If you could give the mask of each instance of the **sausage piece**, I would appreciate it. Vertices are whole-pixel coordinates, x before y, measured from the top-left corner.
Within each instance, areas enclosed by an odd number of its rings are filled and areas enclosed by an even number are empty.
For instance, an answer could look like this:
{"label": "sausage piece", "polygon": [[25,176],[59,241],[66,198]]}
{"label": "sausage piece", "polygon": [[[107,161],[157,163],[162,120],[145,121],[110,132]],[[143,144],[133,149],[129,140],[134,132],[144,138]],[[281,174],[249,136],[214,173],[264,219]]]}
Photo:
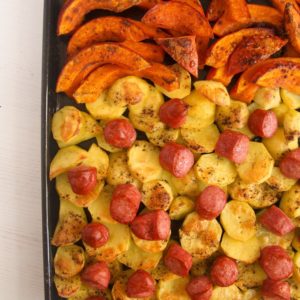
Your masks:
{"label": "sausage piece", "polygon": [[276,281],[285,279],[289,277],[293,272],[293,264],[292,260],[286,251],[282,247],[278,246],[267,246],[261,250],[261,255],[259,261],[261,266],[269,278]]}
{"label": "sausage piece", "polygon": [[120,148],[130,148],[135,141],[136,139],[136,132],[132,124],[126,119],[114,119],[116,120],[112,120],[107,123],[104,129],[104,137],[107,143],[115,147]]}
{"label": "sausage piece", "polygon": [[277,235],[282,236],[283,236],[289,233],[295,229],[295,227],[290,218],[279,208],[273,205],[272,207],[268,209],[260,216],[259,220],[262,225],[270,231]]}
{"label": "sausage piece", "polygon": [[300,179],[300,148],[297,149],[292,151],[286,154],[282,160],[281,161],[279,166],[281,171],[286,177],[294,179]]}
{"label": "sausage piece", "polygon": [[123,224],[127,224],[133,221],[136,216],[141,202],[142,196],[140,192],[134,185],[130,184],[121,184],[116,187],[113,193],[110,206],[110,211],[112,218],[118,222]]}
{"label": "sausage piece", "polygon": [[187,276],[192,266],[192,256],[180,246],[179,245],[175,243],[170,246],[164,258],[164,263],[167,268],[173,273],[179,276]]}
{"label": "sausage piece", "polygon": [[100,290],[104,290],[108,287],[110,280],[110,272],[108,267],[106,263],[104,262],[99,262],[86,266],[81,275],[81,279],[83,283],[90,287]]}
{"label": "sausage piece", "polygon": [[219,216],[222,211],[226,205],[227,197],[224,191],[220,188],[216,186],[207,186],[201,193],[197,198],[196,201],[196,210],[200,217],[204,219],[211,220]]}
{"label": "sausage piece", "polygon": [[241,133],[235,131],[229,130],[225,130],[220,136],[216,145],[215,152],[220,156],[226,157],[228,159],[234,162],[239,164],[244,162],[247,156],[249,148],[249,138],[245,135]]}
{"label": "sausage piece", "polygon": [[256,109],[250,116],[248,122],[248,126],[252,133],[253,133],[257,136],[264,138],[269,138],[273,136],[276,131],[278,127],[278,121],[275,113],[274,112],[260,109]]}
{"label": "sausage piece", "polygon": [[192,152],[188,148],[176,143],[172,142],[165,145],[160,152],[159,158],[161,166],[175,176],[175,177],[180,178],[184,177],[190,171],[194,164],[194,157]]}
{"label": "sausage piece", "polygon": [[219,256],[214,262],[211,268],[210,275],[212,283],[221,287],[226,287],[232,285],[238,278],[238,270],[237,263],[232,259],[226,256]]}
{"label": "sausage piece", "polygon": [[161,121],[170,127],[175,129],[181,127],[184,123],[186,119],[188,111],[188,105],[181,100],[179,99],[172,99],[163,104],[160,108],[159,115]]}
{"label": "sausage piece", "polygon": [[168,240],[170,233],[171,221],[169,215],[165,211],[161,210],[155,210],[157,211],[152,211],[144,213],[136,217],[130,226],[132,231],[138,238],[146,240]]}
{"label": "sausage piece", "polygon": [[135,298],[141,298],[150,297],[154,295],[156,287],[155,286],[155,282],[151,275],[147,272],[143,270],[138,270],[135,272],[129,277],[126,288],[126,293],[128,297]]}
{"label": "sausage piece", "polygon": [[109,238],[109,232],[107,228],[107,227],[102,224],[98,223],[90,223],[92,224],[88,224],[83,228],[82,233],[82,240],[88,245],[94,248],[97,248],[102,246],[107,243],[107,242]]}
{"label": "sausage piece", "polygon": [[277,300],[290,300],[291,295],[290,291],[290,287],[288,282],[278,281],[273,281],[270,279],[266,279],[263,283],[261,291],[262,295],[264,299]]}
{"label": "sausage piece", "polygon": [[213,286],[208,276],[200,276],[195,278],[194,278],[190,281],[186,287],[186,290],[192,300],[209,300],[212,294],[213,290]]}

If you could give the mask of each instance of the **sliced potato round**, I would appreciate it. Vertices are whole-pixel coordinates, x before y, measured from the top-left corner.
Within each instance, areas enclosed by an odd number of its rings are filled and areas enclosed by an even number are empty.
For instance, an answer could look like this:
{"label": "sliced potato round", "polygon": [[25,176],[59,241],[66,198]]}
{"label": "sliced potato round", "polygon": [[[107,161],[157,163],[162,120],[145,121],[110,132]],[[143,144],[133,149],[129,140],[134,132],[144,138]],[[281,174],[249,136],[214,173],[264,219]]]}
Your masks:
{"label": "sliced potato round", "polygon": [[76,294],[68,298],[68,300],[85,300],[89,297],[96,296],[101,296],[106,298],[104,299],[110,300],[112,299],[110,291],[107,289],[103,291],[89,287],[83,284],[82,284],[80,288],[76,293]]}
{"label": "sliced potato round", "polygon": [[166,181],[158,180],[155,180],[144,183],[142,189],[142,194],[143,196],[142,201],[146,207],[150,210],[159,210],[161,209],[167,211],[169,208],[173,200],[173,195],[172,190],[170,186]]}
{"label": "sliced potato round", "polygon": [[157,299],[160,300],[189,300],[190,298],[186,291],[186,286],[189,281],[189,277],[184,277],[186,278],[179,278],[171,280],[160,280],[160,281],[157,288]]}
{"label": "sliced potato round", "polygon": [[69,278],[73,277],[81,272],[81,271],[84,267],[85,263],[85,254],[83,248],[79,246],[75,245],[68,245],[70,246],[66,246],[58,247],[54,258],[54,266],[55,274],[62,278]]}
{"label": "sliced potato round", "polygon": [[224,157],[220,157],[214,153],[209,154],[205,154],[201,156],[195,166],[195,170],[197,178],[205,183],[209,185],[213,185],[224,186],[231,184],[235,179],[237,175],[236,169],[234,164],[230,161]]}
{"label": "sliced potato round", "polygon": [[181,136],[183,140],[185,145],[192,151],[195,153],[209,153],[214,151],[217,142],[220,134],[218,129],[216,125],[213,124],[209,126],[201,129],[184,129],[186,128],[181,129]]}
{"label": "sliced potato round", "polygon": [[156,146],[162,147],[167,143],[171,142],[175,142],[178,140],[180,132],[179,133],[179,129],[175,129],[166,127],[163,123],[159,123],[162,125],[155,130],[156,131],[150,132],[146,132],[146,135],[150,142]]}
{"label": "sliced potato round", "polygon": [[281,101],[280,90],[279,88],[270,88],[262,87],[257,90],[257,91],[254,98],[254,102],[261,108],[265,110],[268,110],[278,106],[279,105]]}
{"label": "sliced potato round", "polygon": [[225,232],[222,238],[221,247],[225,254],[230,257],[245,263],[250,264],[254,262],[259,258],[260,254],[260,245],[259,241],[256,236],[253,237],[246,241],[240,241],[232,238],[226,233]]}
{"label": "sliced potato round", "polygon": [[153,253],[159,253],[163,251],[167,246],[169,241],[169,237],[167,240],[159,240],[155,241],[145,240],[139,238],[131,232],[132,237],[135,244],[141,249],[146,252]]}
{"label": "sliced potato round", "polygon": [[289,285],[290,283],[291,298],[292,300],[296,300],[300,299],[300,283],[293,277],[289,278],[288,281]]}
{"label": "sliced potato round", "polygon": [[232,285],[227,287],[222,287],[216,286],[214,287],[212,295],[210,299],[211,300],[230,299],[238,300],[242,300],[242,294],[236,285]]}
{"label": "sliced potato round", "polygon": [[162,168],[159,161],[159,149],[148,142],[144,141],[136,141],[133,146],[129,149],[128,154],[128,164],[131,174],[137,179],[144,183],[150,181],[155,180],[161,178]]}
{"label": "sliced potato round", "polygon": [[58,295],[63,298],[68,298],[76,294],[79,290],[81,286],[81,280],[79,275],[69,278],[63,278],[56,275],[54,275],[54,282]]}
{"label": "sliced potato round", "polygon": [[293,93],[285,89],[281,89],[281,97],[283,102],[288,108],[292,109],[296,109],[300,108],[300,95]]}
{"label": "sliced potato round", "polygon": [[154,268],[156,269],[151,270],[151,274],[154,279],[157,280],[162,280],[164,281],[171,280],[179,278],[179,276],[169,271],[169,270],[165,265],[163,261],[164,260],[160,260],[160,261],[156,267]]}
{"label": "sliced potato round", "polygon": [[249,148],[249,152],[245,161],[237,166],[237,171],[241,179],[246,183],[258,183],[256,184],[262,183],[268,179],[271,175],[274,164],[274,161],[270,154],[266,148],[262,143],[250,142]]}
{"label": "sliced potato round", "polygon": [[255,136],[250,130],[247,124],[246,126],[242,128],[233,129],[231,130],[236,131],[245,135],[246,135],[251,141]]}
{"label": "sliced potato round", "polygon": [[277,118],[278,124],[280,126],[284,125],[283,124],[284,117],[286,113],[289,109],[289,108],[286,104],[282,103],[281,103],[276,107],[271,110],[275,113],[275,114]]}
{"label": "sliced potato round", "polygon": [[300,134],[300,112],[293,110],[290,109],[285,115],[283,123],[284,132],[285,136],[288,141],[292,141],[299,138]]}
{"label": "sliced potato round", "polygon": [[265,182],[270,186],[271,190],[272,189],[279,192],[284,192],[289,190],[297,181],[297,180],[289,178],[288,178],[281,173],[280,168],[276,167],[274,167],[272,171],[271,177]]}
{"label": "sliced potato round", "polygon": [[218,250],[221,238],[222,233],[222,229],[220,225],[217,220],[207,220],[201,219],[197,213],[193,212],[186,217],[181,228],[179,232],[181,246],[188,252],[196,259],[206,259]]}
{"label": "sliced potato round", "polygon": [[254,237],[256,232],[256,216],[254,211],[248,203],[239,201],[231,200],[233,201],[228,202],[222,212],[220,217],[221,223],[223,227],[226,232],[230,237],[239,241],[247,241]]}
{"label": "sliced potato round", "polygon": [[169,213],[171,220],[180,220],[184,218],[190,213],[194,210],[195,205],[194,201],[189,198],[185,196],[180,196],[176,198],[175,198],[172,203],[170,207]]}
{"label": "sliced potato round", "polygon": [[241,299],[246,300],[260,300],[262,299],[261,290],[257,288],[258,289],[249,289],[244,292],[243,293],[243,298]]}

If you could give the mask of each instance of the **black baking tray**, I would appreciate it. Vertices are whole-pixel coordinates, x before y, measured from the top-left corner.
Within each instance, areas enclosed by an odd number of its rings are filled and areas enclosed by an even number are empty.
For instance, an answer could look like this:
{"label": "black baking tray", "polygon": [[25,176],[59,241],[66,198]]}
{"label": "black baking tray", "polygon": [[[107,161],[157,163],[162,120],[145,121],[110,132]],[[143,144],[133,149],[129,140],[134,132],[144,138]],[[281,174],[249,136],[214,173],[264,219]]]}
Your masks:
{"label": "black baking tray", "polygon": [[[56,80],[61,69],[66,59],[66,48],[68,37],[56,37],[56,28],[59,10],[65,0],[44,0],[44,21],[43,44],[42,106],[42,116],[41,120],[42,138],[41,142],[42,160],[42,205],[43,227],[44,270],[45,294],[45,300],[57,300],[62,299],[57,295],[53,280],[53,259],[55,252],[55,248],[51,246],[50,240],[55,228],[58,218],[59,200],[55,190],[54,181],[50,182],[48,178],[49,166],[51,161],[58,149],[56,143],[53,139],[51,133],[51,119],[55,111],[66,105],[74,105],[84,111],[84,106],[77,105],[64,94],[56,94],[55,91]],[[136,8],[132,8],[121,15],[133,18],[138,18],[142,16],[143,12]],[[87,20],[96,16],[115,15],[110,12],[100,11],[96,11],[91,13],[87,16]],[[269,1],[247,1],[251,3],[269,4]],[[202,1],[201,1],[205,9],[209,0]],[[87,147],[87,144],[82,145]]]}

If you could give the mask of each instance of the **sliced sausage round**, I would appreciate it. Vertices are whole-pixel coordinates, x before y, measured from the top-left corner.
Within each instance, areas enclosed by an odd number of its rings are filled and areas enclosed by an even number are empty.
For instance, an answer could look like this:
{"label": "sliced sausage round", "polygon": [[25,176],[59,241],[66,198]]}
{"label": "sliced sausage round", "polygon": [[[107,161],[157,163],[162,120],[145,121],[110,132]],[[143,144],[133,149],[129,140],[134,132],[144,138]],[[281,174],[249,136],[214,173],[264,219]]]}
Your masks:
{"label": "sliced sausage round", "polygon": [[169,215],[165,211],[161,210],[157,210],[155,211],[150,211],[137,216],[131,224],[130,227],[132,231],[138,238],[146,240],[167,240],[169,237],[171,228],[171,221]]}
{"label": "sliced sausage round", "polygon": [[114,119],[116,120],[112,120],[107,123],[104,129],[104,137],[107,143],[115,147],[122,148],[130,148],[135,141],[136,139],[136,132],[132,124],[126,119]]}
{"label": "sliced sausage round", "polygon": [[134,185],[130,184],[121,184],[116,187],[113,193],[110,206],[110,211],[112,218],[118,222],[123,224],[127,224],[133,221],[136,216],[141,202],[142,196],[140,192]]}
{"label": "sliced sausage round", "polygon": [[129,278],[127,282],[126,290],[126,294],[131,298],[141,298],[150,297],[154,295],[156,287],[155,282],[151,275],[147,272],[143,270],[138,270],[132,274]]}
{"label": "sliced sausage round", "polygon": [[245,135],[241,133],[235,131],[229,130],[225,130],[220,136],[216,145],[215,152],[220,156],[225,157],[235,163],[242,163],[246,160],[249,148],[249,138]]}
{"label": "sliced sausage round", "polygon": [[297,149],[292,151],[286,154],[281,161],[279,165],[281,171],[286,177],[294,179],[300,179],[300,148]]}
{"label": "sliced sausage round", "polygon": [[204,219],[211,220],[219,216],[226,204],[227,198],[226,193],[220,188],[216,186],[207,186],[201,193],[197,198],[196,201],[196,210],[200,217]]}
{"label": "sliced sausage round", "polygon": [[177,178],[181,178],[187,175],[187,174],[192,168],[194,164],[194,156],[192,152],[187,148],[177,143],[172,142],[165,145],[160,152],[159,158],[161,166],[168,171]]}
{"label": "sliced sausage round", "polygon": [[262,295],[265,299],[284,300],[290,300],[291,296],[290,287],[288,282],[280,281],[274,281],[270,279],[266,279],[263,283],[261,291]]}
{"label": "sliced sausage round", "polygon": [[278,127],[278,121],[275,113],[272,111],[257,109],[250,115],[248,122],[248,126],[252,133],[253,133],[257,136],[264,138],[269,138],[273,136],[276,131]]}
{"label": "sliced sausage round", "polygon": [[172,99],[163,104],[160,108],[159,115],[161,121],[167,125],[172,128],[177,128],[181,127],[184,123],[186,119],[188,111],[188,105],[183,101],[179,99]]}
{"label": "sliced sausage round", "polygon": [[107,228],[107,227],[100,223],[90,223],[92,224],[88,224],[83,228],[82,233],[82,240],[88,245],[94,248],[97,248],[102,246],[107,243],[107,242],[109,238],[109,232]]}
{"label": "sliced sausage round", "polygon": [[212,294],[213,290],[213,286],[208,276],[200,276],[195,278],[194,278],[190,281],[186,287],[186,290],[189,295],[192,299],[193,300],[209,300]]}
{"label": "sliced sausage round", "polygon": [[286,251],[282,247],[278,246],[267,246],[261,250],[261,254],[259,262],[265,272],[270,279],[275,280],[282,280],[288,278],[293,272],[293,264],[292,260]]}
{"label": "sliced sausage round", "polygon": [[211,279],[214,284],[222,287],[226,287],[232,285],[238,278],[238,270],[237,263],[232,259],[226,256],[219,256],[214,262],[211,268],[210,275]]}
{"label": "sliced sausage round", "polygon": [[175,243],[170,246],[164,258],[164,263],[167,268],[173,273],[179,276],[187,276],[192,266],[192,256],[180,246],[179,245]]}

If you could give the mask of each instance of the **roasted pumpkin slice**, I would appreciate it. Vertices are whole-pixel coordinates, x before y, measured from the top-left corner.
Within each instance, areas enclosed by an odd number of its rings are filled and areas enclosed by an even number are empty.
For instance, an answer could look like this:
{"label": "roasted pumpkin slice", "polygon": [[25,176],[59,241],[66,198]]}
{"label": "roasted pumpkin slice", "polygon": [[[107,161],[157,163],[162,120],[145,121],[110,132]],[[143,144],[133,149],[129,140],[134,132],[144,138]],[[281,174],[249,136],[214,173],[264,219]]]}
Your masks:
{"label": "roasted pumpkin slice", "polygon": [[288,34],[291,43],[295,50],[299,53],[300,53],[300,25],[299,27],[300,21],[300,11],[299,7],[298,10],[294,4],[289,3],[286,5],[284,17],[285,17],[285,28]]}

